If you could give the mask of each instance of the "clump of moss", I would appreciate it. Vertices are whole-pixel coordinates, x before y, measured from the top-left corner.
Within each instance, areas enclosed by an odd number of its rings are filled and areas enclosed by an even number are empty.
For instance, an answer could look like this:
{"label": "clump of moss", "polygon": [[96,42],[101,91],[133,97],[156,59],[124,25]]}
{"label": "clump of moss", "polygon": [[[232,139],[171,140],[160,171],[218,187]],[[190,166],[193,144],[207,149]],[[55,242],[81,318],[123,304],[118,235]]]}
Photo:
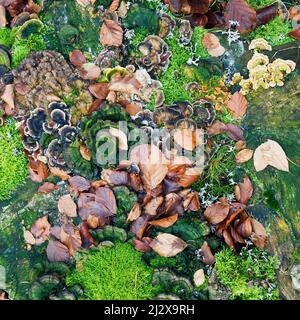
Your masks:
{"label": "clump of moss", "polygon": [[202,27],[195,27],[193,31],[192,42],[192,44],[194,48],[194,53],[196,57],[197,58],[201,58],[208,57],[209,55],[206,48],[205,49],[202,43],[202,39],[203,37],[208,31]]}
{"label": "clump of moss", "polygon": [[138,252],[128,243],[122,244],[120,243],[111,248],[105,247],[92,251],[77,260],[77,270],[67,277],[66,281],[67,285],[80,284],[84,289],[85,295],[84,299],[97,300],[144,300],[153,298],[158,292],[158,287],[152,286],[152,280],[153,272],[151,268],[146,265],[142,258],[142,254]]}
{"label": "clump of moss", "polygon": [[6,122],[6,125],[0,128],[0,194],[0,200],[4,200],[10,196],[13,190],[15,190],[17,186],[25,182],[28,172],[27,159],[23,152],[23,148],[19,130],[16,127],[16,122],[10,119]]}
{"label": "clump of moss", "polygon": [[30,52],[36,51],[40,51],[46,49],[46,44],[42,35],[38,34],[33,34],[28,37],[29,38],[22,39],[18,39],[13,43],[12,48],[12,56],[13,60],[12,64],[13,68],[17,68],[24,59],[28,56]]}
{"label": "clump of moss", "polygon": [[270,5],[274,3],[275,2],[277,1],[274,0],[247,0],[248,3],[255,9],[259,9]]}
{"label": "clump of moss", "polygon": [[259,38],[263,38],[268,41],[269,44],[273,46],[280,45],[294,41],[291,37],[288,36],[288,32],[292,31],[291,20],[289,21],[284,22],[280,17],[276,17],[266,24],[260,27],[258,27],[250,34],[250,38],[253,39]]}
{"label": "clump of moss", "polygon": [[202,179],[196,182],[193,186],[193,190],[200,192],[200,197],[204,203],[213,201],[223,196],[230,197],[230,194],[233,194],[234,188],[234,183],[233,179],[236,168],[235,156],[235,152],[232,151],[234,144],[233,142],[223,143],[224,136],[217,136],[215,139],[215,149],[212,154],[209,160],[208,166],[205,170],[203,174]]}
{"label": "clump of moss", "polygon": [[278,262],[276,257],[269,256],[266,252],[260,249],[244,250],[237,256],[232,249],[226,248],[216,254],[216,271],[219,279],[222,284],[229,287],[232,293],[231,299],[254,300],[275,300],[279,298],[276,286],[276,270],[278,267]]}
{"label": "clump of moss", "polygon": [[9,28],[0,28],[0,45],[3,45],[9,48],[12,46],[15,40],[15,32]]}

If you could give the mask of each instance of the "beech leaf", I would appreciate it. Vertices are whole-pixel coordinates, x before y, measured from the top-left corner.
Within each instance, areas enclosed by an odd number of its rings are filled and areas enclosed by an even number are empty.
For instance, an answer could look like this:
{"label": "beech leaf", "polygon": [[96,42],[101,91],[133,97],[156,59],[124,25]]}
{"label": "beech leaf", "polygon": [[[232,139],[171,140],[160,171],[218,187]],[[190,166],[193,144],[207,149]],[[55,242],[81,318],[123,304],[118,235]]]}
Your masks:
{"label": "beech leaf", "polygon": [[90,189],[91,185],[89,181],[85,178],[80,176],[74,176],[69,179],[69,183],[72,189],[74,189],[80,192],[86,191],[86,190]]}
{"label": "beech leaf", "polygon": [[235,189],[235,192],[236,198],[239,202],[243,204],[247,204],[253,193],[253,187],[251,181],[247,175],[243,180],[243,183],[238,183],[238,184]]}
{"label": "beech leaf", "polygon": [[123,31],[120,25],[116,22],[112,20],[105,20],[101,28],[100,33],[100,41],[102,45],[109,46],[113,46],[118,47],[122,45],[123,37]]}
{"label": "beech leaf", "polygon": [[161,233],[149,244],[152,249],[158,254],[162,257],[173,257],[180,253],[187,247],[187,243],[178,237],[171,234],[165,233]]}
{"label": "beech leaf", "polygon": [[67,247],[65,245],[58,241],[50,240],[47,246],[46,252],[47,254],[48,260],[51,262],[68,262],[70,257],[69,251]]}
{"label": "beech leaf", "polygon": [[253,156],[254,151],[250,149],[244,149],[242,150],[237,154],[235,159],[237,164],[241,164],[246,162],[250,160]]}
{"label": "beech leaf", "polygon": [[58,202],[58,209],[60,213],[64,214],[69,217],[72,218],[77,216],[77,207],[70,194],[69,194],[61,197]]}
{"label": "beech leaf", "polygon": [[155,226],[161,227],[163,228],[167,228],[171,226],[176,223],[176,222],[178,218],[178,214],[176,214],[168,217],[152,221],[149,222],[150,225]]}
{"label": "beech leaf", "polygon": [[287,157],[284,151],[280,145],[275,141],[271,140],[266,140],[268,141],[262,144],[255,150],[253,158],[254,158],[254,166],[256,171],[258,172],[264,170],[268,165],[272,166],[277,169],[282,171],[289,172],[289,165]]}
{"label": "beech leaf", "polygon": [[217,224],[221,222],[228,216],[230,208],[230,205],[227,203],[219,202],[214,204],[213,204],[206,209],[204,213],[204,216],[209,223],[212,224]]}
{"label": "beech leaf", "polygon": [[227,107],[230,112],[235,118],[240,119],[244,116],[247,110],[247,107],[248,103],[244,95],[243,95],[239,92],[235,92],[232,96],[230,100],[227,105]]}

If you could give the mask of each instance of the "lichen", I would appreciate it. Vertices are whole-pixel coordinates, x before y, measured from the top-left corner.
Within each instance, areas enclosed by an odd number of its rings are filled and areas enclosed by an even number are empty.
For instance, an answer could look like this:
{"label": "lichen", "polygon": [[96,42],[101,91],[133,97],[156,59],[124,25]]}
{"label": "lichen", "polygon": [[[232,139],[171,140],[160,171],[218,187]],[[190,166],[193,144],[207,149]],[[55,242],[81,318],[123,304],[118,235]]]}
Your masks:
{"label": "lichen", "polygon": [[27,160],[23,152],[23,148],[20,133],[16,126],[16,122],[12,120],[8,120],[7,124],[0,128],[0,183],[1,187],[0,192],[0,200],[3,200],[9,197],[13,191],[17,188],[17,186],[25,182],[28,175]]}
{"label": "lichen", "polygon": [[142,254],[136,251],[129,243],[121,244],[120,243],[111,248],[107,247],[103,247],[94,251],[90,251],[86,256],[78,257],[76,270],[72,274],[67,277],[66,281],[67,285],[72,285],[80,283],[84,289],[84,299],[91,300],[141,300],[153,298],[159,289],[151,284],[153,272],[142,260]]}
{"label": "lichen", "polygon": [[269,255],[266,252],[259,249],[244,250],[238,255],[231,249],[226,248],[216,254],[216,269],[219,280],[223,285],[228,286],[232,293],[231,299],[254,300],[276,300],[279,298],[278,294],[278,290],[276,286],[276,270],[278,267],[278,263],[277,258]]}

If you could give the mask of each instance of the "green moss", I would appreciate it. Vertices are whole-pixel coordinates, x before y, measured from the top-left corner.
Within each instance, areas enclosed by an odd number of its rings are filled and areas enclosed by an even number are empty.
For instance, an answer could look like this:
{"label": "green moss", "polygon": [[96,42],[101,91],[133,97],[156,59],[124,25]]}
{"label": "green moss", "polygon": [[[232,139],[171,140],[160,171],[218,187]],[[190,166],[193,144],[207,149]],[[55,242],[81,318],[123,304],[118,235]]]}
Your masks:
{"label": "green moss", "polygon": [[85,256],[83,256],[77,260],[77,270],[66,278],[67,285],[81,284],[85,291],[85,298],[93,300],[144,300],[153,298],[159,289],[151,284],[153,274],[151,269],[142,261],[142,254],[136,251],[129,243],[123,244],[118,243],[112,248],[105,247],[90,252]]}
{"label": "green moss", "polygon": [[257,28],[250,34],[250,38],[253,39],[259,38],[263,38],[266,40],[273,46],[279,45],[294,41],[291,37],[288,36],[288,32],[292,31],[291,20],[285,22],[280,19],[280,17],[276,17],[268,23],[262,26]]}
{"label": "green moss", "polygon": [[9,48],[11,47],[15,40],[15,32],[8,28],[0,28],[0,45],[3,45]]}
{"label": "green moss", "polygon": [[136,50],[137,46],[150,34],[148,30],[142,27],[134,29],[134,36],[130,41],[130,45],[132,50]]}
{"label": "green moss", "polygon": [[19,39],[15,41],[12,47],[12,52],[13,62],[12,64],[14,68],[17,68],[24,59],[28,56],[30,52],[36,51],[40,51],[46,49],[46,45],[43,36],[39,34],[34,34],[27,37],[29,38],[23,39]]}
{"label": "green moss", "polygon": [[6,124],[6,125],[0,128],[0,195],[0,201],[8,198],[18,185],[24,183],[28,174],[27,160],[23,152],[23,148],[19,131],[16,127],[16,122],[9,119]]}
{"label": "green moss", "polygon": [[258,9],[268,6],[276,2],[276,0],[247,0],[247,1],[253,8]]}
{"label": "green moss", "polygon": [[197,58],[201,58],[208,57],[209,55],[206,49],[203,47],[202,40],[203,37],[208,31],[202,27],[195,27],[193,31],[192,42],[193,48],[194,46],[194,51],[195,55]]}
{"label": "green moss", "polygon": [[274,300],[278,299],[278,291],[276,287],[276,270],[278,267],[278,263],[277,258],[267,255],[266,252],[256,248],[248,251],[243,249],[240,255],[236,255],[233,250],[226,248],[216,254],[216,270],[220,281],[223,285],[228,286],[232,293],[231,299],[256,300],[262,299],[265,300]]}
{"label": "green moss", "polygon": [[236,168],[235,153],[231,150],[235,143],[231,142],[230,145],[222,145],[221,141],[224,137],[218,135],[215,139],[216,149],[213,153],[209,161],[208,167],[205,170],[203,174],[202,179],[198,181],[193,185],[193,189],[199,192],[203,192],[203,199],[220,198],[218,197],[226,196],[233,193],[233,185],[231,182]]}

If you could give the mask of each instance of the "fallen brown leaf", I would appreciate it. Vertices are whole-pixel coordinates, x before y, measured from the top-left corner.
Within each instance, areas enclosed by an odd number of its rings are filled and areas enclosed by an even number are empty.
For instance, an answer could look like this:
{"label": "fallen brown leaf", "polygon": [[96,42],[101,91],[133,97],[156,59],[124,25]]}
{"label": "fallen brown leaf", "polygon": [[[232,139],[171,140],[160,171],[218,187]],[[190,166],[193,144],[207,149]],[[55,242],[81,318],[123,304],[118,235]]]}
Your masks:
{"label": "fallen brown leaf", "polygon": [[77,216],[77,207],[70,194],[69,194],[61,197],[58,202],[58,209],[60,213],[64,214],[68,217],[73,218]]}
{"label": "fallen brown leaf", "polygon": [[136,203],[131,210],[127,218],[127,223],[130,222],[134,221],[140,217],[141,213],[141,207],[139,203]]}
{"label": "fallen brown leaf", "polygon": [[41,193],[50,193],[55,190],[57,190],[60,188],[54,184],[49,182],[45,182],[42,186],[39,187],[38,192]]}
{"label": "fallen brown leaf", "polygon": [[229,213],[230,205],[227,203],[218,202],[210,206],[205,210],[204,215],[204,216],[209,223],[212,224],[217,224],[225,220]]}
{"label": "fallen brown leaf", "polygon": [[247,204],[253,193],[253,187],[251,181],[248,176],[245,176],[243,180],[243,183],[238,183],[235,188],[235,194],[236,198],[240,203]]}
{"label": "fallen brown leaf", "polygon": [[123,31],[120,25],[116,22],[112,20],[105,20],[101,28],[100,33],[100,42],[105,46],[113,46],[118,47],[122,45],[123,37]]}
{"label": "fallen brown leaf", "polygon": [[253,156],[254,151],[250,149],[244,149],[242,150],[237,154],[235,159],[237,164],[241,164],[246,162],[250,160]]}
{"label": "fallen brown leaf", "polygon": [[205,241],[202,246],[201,249],[201,254],[203,257],[203,261],[206,265],[210,265],[214,264],[215,260],[214,255],[213,255],[211,250],[207,242]]}
{"label": "fallen brown leaf", "polygon": [[168,217],[156,220],[150,221],[149,224],[153,226],[159,226],[157,227],[167,228],[171,226],[176,223],[176,222],[178,218],[178,214],[176,214]]}
{"label": "fallen brown leaf", "polygon": [[246,114],[247,108],[248,103],[244,95],[243,95],[239,92],[235,92],[232,96],[229,102],[228,101],[227,107],[230,112],[235,118],[240,119]]}
{"label": "fallen brown leaf", "polygon": [[69,250],[68,250],[67,246],[63,245],[62,243],[58,241],[50,240],[47,246],[46,252],[47,254],[48,260],[51,262],[68,262],[70,258]]}
{"label": "fallen brown leaf", "polygon": [[165,233],[161,233],[149,244],[152,249],[158,254],[162,257],[173,257],[180,253],[187,247],[187,243],[181,239],[171,234]]}

